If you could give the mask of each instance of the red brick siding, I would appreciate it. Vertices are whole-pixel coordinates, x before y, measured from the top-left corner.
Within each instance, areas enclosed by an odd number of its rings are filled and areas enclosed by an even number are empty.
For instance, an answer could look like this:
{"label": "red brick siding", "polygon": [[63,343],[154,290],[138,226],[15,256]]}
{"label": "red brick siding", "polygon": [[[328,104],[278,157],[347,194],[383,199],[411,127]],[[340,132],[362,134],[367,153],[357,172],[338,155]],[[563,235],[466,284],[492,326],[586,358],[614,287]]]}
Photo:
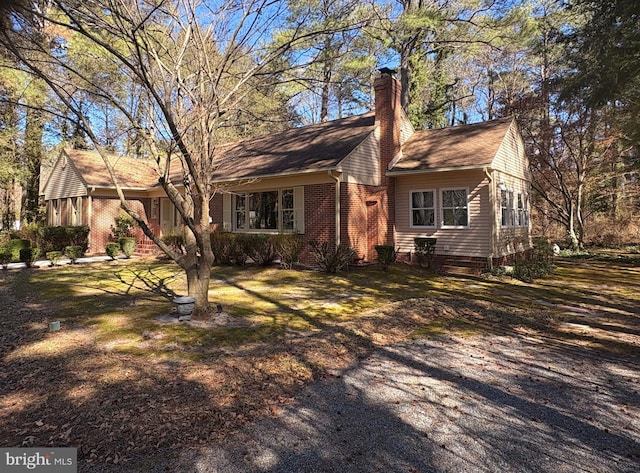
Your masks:
{"label": "red brick siding", "polygon": [[212,225],[211,224],[212,231],[223,225],[223,196],[220,192],[214,195],[214,196],[210,204],[210,214]]}
{"label": "red brick siding", "polygon": [[[115,222],[115,218],[125,212],[121,209],[119,199],[115,198],[101,197],[93,197],[92,208],[92,222],[88,223],[90,228],[88,253],[93,254],[104,254],[106,243],[112,241],[112,234],[111,229]],[[132,209],[138,212],[142,215],[152,228],[157,230],[158,225],[157,221],[149,221],[150,210],[151,204],[149,198],[127,200]],[[137,253],[147,252],[150,247],[150,240],[143,234],[141,229],[137,229],[133,232],[137,242]]]}
{"label": "red brick siding", "polygon": [[309,246],[311,241],[328,242],[335,245],[336,224],[335,226],[335,210],[336,206],[335,191],[335,184],[331,183],[305,186],[304,220],[305,228],[304,240],[305,242],[305,248],[301,256],[301,263],[311,265],[315,264],[315,260],[312,255]]}

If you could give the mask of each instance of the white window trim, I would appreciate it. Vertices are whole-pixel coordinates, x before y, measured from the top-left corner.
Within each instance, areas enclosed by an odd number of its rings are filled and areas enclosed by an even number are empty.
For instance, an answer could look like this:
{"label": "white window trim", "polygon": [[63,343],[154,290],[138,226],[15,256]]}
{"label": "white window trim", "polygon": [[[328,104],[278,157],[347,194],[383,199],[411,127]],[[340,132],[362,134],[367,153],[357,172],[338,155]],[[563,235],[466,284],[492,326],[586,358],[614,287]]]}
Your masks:
{"label": "white window trim", "polygon": [[[438,206],[437,197],[437,193],[436,189],[413,189],[409,191],[409,218],[410,228],[414,229],[418,229],[427,228],[432,229],[437,228],[438,215],[437,214]],[[413,209],[414,211],[412,195],[417,192],[433,192],[434,225],[414,225],[413,222]]]}
{"label": "white window trim", "polygon": [[[234,192],[231,196],[230,202],[231,208],[231,227],[233,232],[240,233],[272,234],[285,233],[296,233],[301,231],[295,228],[296,224],[296,215],[299,205],[296,201],[300,196],[296,191],[296,187],[285,187],[276,189],[265,189],[252,191]],[[278,192],[277,219],[277,229],[262,229],[238,228],[236,216],[236,200],[238,196],[245,196],[245,226],[250,221],[249,212],[249,193]],[[283,230],[283,210],[294,211],[294,228]],[[283,191],[292,190],[294,200],[292,208],[282,209],[282,201]]]}
{"label": "white window trim", "polygon": [[[469,195],[469,187],[451,187],[449,188],[441,188],[439,194],[440,199],[438,207],[440,211],[440,228],[445,229],[469,229],[470,227]],[[443,196],[444,192],[449,191],[460,191],[465,190],[466,200],[467,222],[466,226],[446,225],[444,223],[444,201]]]}
{"label": "white window trim", "polygon": [[[500,212],[501,228],[520,228],[529,226],[529,210],[528,193],[525,191],[517,191],[511,188],[500,189]],[[507,197],[506,208],[502,206],[502,192],[505,192]],[[502,218],[503,210],[506,210],[507,221],[504,223]],[[522,200],[522,208],[518,207],[518,195]]]}

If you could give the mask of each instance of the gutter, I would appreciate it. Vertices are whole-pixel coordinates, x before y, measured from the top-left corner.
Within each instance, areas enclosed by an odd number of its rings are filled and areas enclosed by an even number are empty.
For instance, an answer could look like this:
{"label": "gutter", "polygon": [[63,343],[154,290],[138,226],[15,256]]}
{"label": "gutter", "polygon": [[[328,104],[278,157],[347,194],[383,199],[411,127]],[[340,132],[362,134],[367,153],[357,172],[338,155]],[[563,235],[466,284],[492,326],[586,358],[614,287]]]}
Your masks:
{"label": "gutter", "polygon": [[332,170],[329,170],[328,173],[329,177],[333,179],[336,183],[335,188],[335,203],[336,201],[335,210],[335,234],[336,248],[340,245],[341,241],[340,220],[340,215],[341,211],[340,202],[341,193],[340,190],[340,176],[335,176]]}
{"label": "gutter", "polygon": [[255,180],[262,179],[285,177],[293,175],[306,174],[321,173],[327,171],[332,178],[336,177],[330,174],[337,169],[336,166],[329,168],[318,168],[295,171],[285,171],[278,173],[264,174],[252,176],[235,177],[231,178],[214,179],[210,182],[214,184],[220,184]]}
{"label": "gutter", "polygon": [[450,171],[471,170],[486,170],[488,166],[482,166],[472,165],[470,166],[465,166],[449,167],[429,169],[417,169],[397,171],[389,171],[385,174],[388,176],[398,176],[416,174],[433,173]]}

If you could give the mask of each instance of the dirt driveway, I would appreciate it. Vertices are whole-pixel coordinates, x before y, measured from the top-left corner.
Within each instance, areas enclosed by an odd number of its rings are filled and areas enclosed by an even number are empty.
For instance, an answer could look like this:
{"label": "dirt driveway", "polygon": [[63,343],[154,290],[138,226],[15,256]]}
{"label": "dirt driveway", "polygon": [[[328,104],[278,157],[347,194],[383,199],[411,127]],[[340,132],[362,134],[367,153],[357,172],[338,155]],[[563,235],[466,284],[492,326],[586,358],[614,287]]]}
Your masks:
{"label": "dirt driveway", "polygon": [[401,472],[640,472],[640,365],[637,359],[607,356],[557,340],[522,335],[500,336],[496,335],[468,338],[450,337],[393,346],[380,350],[353,369],[309,387],[275,417],[247,427],[223,443],[193,452],[169,467],[169,471],[220,472]]}

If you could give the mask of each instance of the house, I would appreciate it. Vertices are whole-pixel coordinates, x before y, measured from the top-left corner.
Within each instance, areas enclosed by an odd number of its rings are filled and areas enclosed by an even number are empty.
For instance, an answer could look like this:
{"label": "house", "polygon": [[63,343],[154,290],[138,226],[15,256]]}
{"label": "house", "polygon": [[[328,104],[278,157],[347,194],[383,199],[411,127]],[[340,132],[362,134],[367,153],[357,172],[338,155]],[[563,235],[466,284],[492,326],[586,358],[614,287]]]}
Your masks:
{"label": "house", "polygon": [[[400,83],[389,72],[382,72],[375,82],[375,112],[244,140],[219,147],[221,159],[213,177],[220,188],[211,205],[211,223],[227,231],[264,233],[295,232],[302,234],[307,243],[313,240],[350,245],[364,260],[375,260],[377,244],[395,245],[404,259],[413,259],[414,237],[436,237],[435,257],[445,262],[479,268],[498,263],[531,246],[529,215],[530,176],[522,139],[515,120],[508,118],[435,130],[415,131],[400,106]],[[105,233],[118,210],[114,189],[93,152],[66,151],[61,156],[45,188],[49,223],[84,223],[91,227],[91,251],[101,252]],[[170,204],[157,184],[157,177],[138,161],[116,157],[126,196],[144,211],[151,226],[164,233],[175,231],[179,223]]]}

